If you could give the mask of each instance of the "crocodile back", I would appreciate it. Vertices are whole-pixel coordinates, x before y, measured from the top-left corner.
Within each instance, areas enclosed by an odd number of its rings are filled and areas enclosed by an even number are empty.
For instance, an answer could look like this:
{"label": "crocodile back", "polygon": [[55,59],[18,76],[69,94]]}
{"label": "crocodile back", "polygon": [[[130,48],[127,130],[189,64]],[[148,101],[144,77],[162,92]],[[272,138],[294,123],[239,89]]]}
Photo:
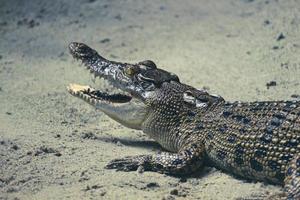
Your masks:
{"label": "crocodile back", "polygon": [[199,123],[202,124],[206,136],[205,139],[206,151],[209,158],[215,165],[223,169],[244,177],[258,180],[269,181],[276,183],[282,183],[288,165],[295,154],[300,152],[300,102],[294,101],[281,101],[273,102],[267,101],[265,102],[259,102],[243,103],[239,102],[229,103],[216,107],[213,111],[208,113],[202,117]]}

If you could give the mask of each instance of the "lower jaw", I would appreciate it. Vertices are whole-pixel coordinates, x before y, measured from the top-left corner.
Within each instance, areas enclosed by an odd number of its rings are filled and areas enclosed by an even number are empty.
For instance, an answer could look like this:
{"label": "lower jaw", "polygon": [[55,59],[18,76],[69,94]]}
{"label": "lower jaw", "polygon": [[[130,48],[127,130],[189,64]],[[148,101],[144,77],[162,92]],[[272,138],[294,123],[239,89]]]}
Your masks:
{"label": "lower jaw", "polygon": [[83,99],[89,102],[89,103],[93,103],[93,104],[99,101],[110,103],[114,103],[118,104],[127,103],[131,101],[132,97],[128,95],[122,94],[108,94],[108,93],[97,90],[89,86],[87,86],[76,84],[70,84],[67,88],[70,94],[71,93],[73,95]]}
{"label": "lower jaw", "polygon": [[[98,91],[93,88],[89,86],[85,86],[76,84],[70,84],[67,88],[70,94],[83,100],[103,112],[108,116],[116,121],[129,128],[141,130],[142,125],[144,120],[147,115],[147,109],[144,103],[140,101],[135,98],[131,98],[130,96],[122,97],[122,103],[118,102],[114,102],[92,97],[90,94],[100,92],[98,93],[103,94],[102,92]],[[126,101],[129,100],[131,101]]]}

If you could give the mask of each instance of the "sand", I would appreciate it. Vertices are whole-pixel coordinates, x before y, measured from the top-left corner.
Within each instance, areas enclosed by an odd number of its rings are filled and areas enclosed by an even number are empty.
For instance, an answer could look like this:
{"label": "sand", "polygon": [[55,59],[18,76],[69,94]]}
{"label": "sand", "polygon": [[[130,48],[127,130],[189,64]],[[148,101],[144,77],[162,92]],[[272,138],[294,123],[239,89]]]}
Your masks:
{"label": "sand", "polygon": [[229,101],[282,100],[299,99],[300,69],[300,2],[291,0],[229,0],[213,1],[203,0],[191,1],[171,0],[161,1],[131,0],[117,1],[101,0],[57,1],[20,0],[8,1],[0,0],[0,199],[204,199],[262,199],[270,194],[281,192],[281,187],[258,182],[251,182],[231,176],[213,168],[206,167],[197,174],[183,178],[168,176],[156,173],[119,172],[104,169],[105,164],[112,159],[132,155],[155,153],[161,149],[158,145],[141,132],[128,129],[118,124],[82,101],[69,95],[65,87],[70,83],[90,84],[105,87],[104,83],[91,79],[90,74],[71,58],[67,49],[68,44],[73,41],[83,42],[98,50],[103,56],[116,61],[136,62],[147,59],[153,60],[160,67],[177,74],[181,81],[199,88],[207,88],[209,92],[219,94]]}

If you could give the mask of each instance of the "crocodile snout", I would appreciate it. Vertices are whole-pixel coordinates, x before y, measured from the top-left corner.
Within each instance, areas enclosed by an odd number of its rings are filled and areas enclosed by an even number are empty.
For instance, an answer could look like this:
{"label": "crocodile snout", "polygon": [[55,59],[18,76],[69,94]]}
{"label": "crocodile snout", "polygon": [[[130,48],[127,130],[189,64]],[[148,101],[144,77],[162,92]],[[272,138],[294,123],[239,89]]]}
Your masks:
{"label": "crocodile snout", "polygon": [[71,42],[69,45],[69,50],[73,57],[79,59],[84,59],[93,58],[97,53],[96,51],[86,45],[82,43],[75,42]]}

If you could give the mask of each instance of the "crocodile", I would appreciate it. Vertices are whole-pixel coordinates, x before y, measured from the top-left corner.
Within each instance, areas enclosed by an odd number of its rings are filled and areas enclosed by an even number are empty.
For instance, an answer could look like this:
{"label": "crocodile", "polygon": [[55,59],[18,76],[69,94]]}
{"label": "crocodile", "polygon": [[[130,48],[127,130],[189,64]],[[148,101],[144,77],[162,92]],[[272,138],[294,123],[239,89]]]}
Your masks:
{"label": "crocodile", "polygon": [[86,68],[96,77],[106,79],[113,87],[117,88],[123,92],[111,94],[86,85],[70,84],[67,88],[72,95],[82,99],[121,124],[132,129],[141,130],[151,138],[158,142],[165,151],[150,155],[129,156],[110,161],[105,168],[123,171],[150,171],[179,176],[193,173],[199,171],[203,166],[210,165],[229,173],[247,179],[283,185],[283,198],[288,199],[300,199],[300,101],[281,101],[229,102],[220,96],[211,94],[204,90],[200,90],[181,82],[176,74],[158,68],[152,60],[146,60],[134,64],[110,61],[99,55],[96,50],[82,43],[72,42],[69,46],[69,51],[74,58],[81,61]]}

